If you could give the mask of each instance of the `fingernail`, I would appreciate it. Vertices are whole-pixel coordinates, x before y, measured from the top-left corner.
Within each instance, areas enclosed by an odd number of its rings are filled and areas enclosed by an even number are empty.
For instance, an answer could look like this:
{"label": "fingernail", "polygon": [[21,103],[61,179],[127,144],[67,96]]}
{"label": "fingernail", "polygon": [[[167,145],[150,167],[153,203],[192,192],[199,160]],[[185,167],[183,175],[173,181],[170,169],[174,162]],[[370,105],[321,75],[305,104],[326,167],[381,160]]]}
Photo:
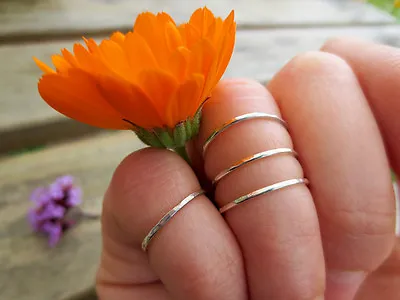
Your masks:
{"label": "fingernail", "polygon": [[366,273],[361,271],[328,271],[327,278],[325,294],[325,300],[353,300],[360,286],[366,277]]}

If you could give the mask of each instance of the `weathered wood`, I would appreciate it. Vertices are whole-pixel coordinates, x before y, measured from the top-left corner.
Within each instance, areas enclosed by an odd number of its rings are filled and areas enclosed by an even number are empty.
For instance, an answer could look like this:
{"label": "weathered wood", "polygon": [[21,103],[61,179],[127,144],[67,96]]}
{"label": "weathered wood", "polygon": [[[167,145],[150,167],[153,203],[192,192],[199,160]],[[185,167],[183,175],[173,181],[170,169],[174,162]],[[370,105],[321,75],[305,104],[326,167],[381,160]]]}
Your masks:
{"label": "weathered wood", "polygon": [[[2,68],[2,76],[0,84],[0,152],[8,151],[36,145],[70,137],[75,137],[96,130],[88,126],[82,125],[61,116],[46,105],[40,98],[37,91],[36,83],[41,73],[32,60],[32,56],[36,56],[49,63],[50,54],[58,52],[64,47],[71,48],[74,39],[62,42],[52,42],[22,45],[11,45],[0,47],[0,64]],[[295,29],[243,30],[238,32],[236,46],[232,61],[225,77],[248,77],[263,81],[267,80],[292,57],[298,53],[309,50],[317,50],[329,37],[347,35],[366,39],[394,46],[400,46],[400,26],[381,26],[341,28],[325,28]]]}
{"label": "weathered wood", "polygon": [[157,12],[163,10],[171,14],[179,22],[186,20],[191,13],[200,5],[206,5],[219,15],[225,15],[232,9],[236,10],[239,27],[288,26],[294,27],[308,25],[367,24],[384,24],[393,23],[394,19],[390,16],[358,1],[348,0],[341,1],[333,0],[329,1],[323,0],[280,0],[254,0],[244,1],[222,0],[206,0],[201,2],[182,0],[167,0],[163,1],[153,0],[143,1],[123,0],[27,0],[21,1],[3,0],[0,4],[0,41],[5,42],[22,38],[34,40],[44,36],[56,38],[61,35],[106,32],[117,29],[129,30],[136,15],[145,10]]}
{"label": "weathered wood", "polygon": [[[101,247],[100,225],[99,220],[88,220],[81,223],[67,234],[56,248],[50,249],[47,245],[47,241],[42,237],[32,233],[26,220],[26,213],[31,204],[28,197],[35,187],[47,184],[59,175],[70,174],[74,175],[84,190],[84,209],[94,212],[100,212],[101,208],[103,195],[115,168],[125,155],[143,146],[132,133],[123,132],[114,134],[108,134],[49,148],[38,152],[0,160],[0,300],[58,300],[75,295],[81,291],[88,290],[93,284]],[[91,294],[86,292],[81,295]]]}

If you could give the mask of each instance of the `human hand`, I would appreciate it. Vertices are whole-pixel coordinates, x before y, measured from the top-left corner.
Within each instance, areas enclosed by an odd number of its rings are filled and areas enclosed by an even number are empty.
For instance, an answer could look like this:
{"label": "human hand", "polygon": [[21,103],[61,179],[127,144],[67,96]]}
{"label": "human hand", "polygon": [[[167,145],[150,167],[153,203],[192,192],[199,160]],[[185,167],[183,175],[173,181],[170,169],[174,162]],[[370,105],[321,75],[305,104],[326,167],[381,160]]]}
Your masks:
{"label": "human hand", "polygon": [[[161,217],[188,195],[200,189],[199,181],[192,169],[177,155],[167,150],[145,149],[129,155],[117,169],[105,196],[102,221],[103,251],[97,278],[97,290],[101,300],[156,300],[173,299],[210,300],[278,299],[282,300],[325,299],[343,300],[352,299],[399,299],[400,273],[400,241],[395,239],[395,203],[390,174],[390,165],[400,175],[400,50],[358,41],[331,40],[318,52],[302,54],[287,64],[268,85],[268,89],[250,80],[228,80],[220,83],[209,102],[205,105],[199,138],[193,143],[192,156],[196,166],[204,165],[205,174],[211,180],[220,172],[247,156],[266,150],[284,147],[294,148],[299,156],[283,155],[266,158],[240,167],[218,183],[213,201],[220,207],[238,197],[270,184],[293,178],[308,178],[311,185],[297,185],[249,200],[221,215],[209,199],[203,195],[190,202],[159,231],[149,245],[147,253],[141,250],[142,240]],[[214,140],[201,162],[202,145],[214,130],[232,118],[250,112],[263,112],[282,116],[287,123],[290,134],[278,123],[265,120],[250,120],[230,128]]]}

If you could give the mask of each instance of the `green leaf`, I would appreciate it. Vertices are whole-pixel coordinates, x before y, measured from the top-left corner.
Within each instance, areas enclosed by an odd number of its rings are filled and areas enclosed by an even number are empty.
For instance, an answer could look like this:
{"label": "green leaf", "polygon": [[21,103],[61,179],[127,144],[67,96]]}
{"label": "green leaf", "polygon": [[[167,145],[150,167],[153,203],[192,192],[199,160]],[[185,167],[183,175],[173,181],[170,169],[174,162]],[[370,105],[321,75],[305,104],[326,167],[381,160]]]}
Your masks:
{"label": "green leaf", "polygon": [[400,20],[400,8],[397,8],[394,6],[395,0],[368,0],[367,2],[382,10],[387,12],[391,14],[399,20]]}

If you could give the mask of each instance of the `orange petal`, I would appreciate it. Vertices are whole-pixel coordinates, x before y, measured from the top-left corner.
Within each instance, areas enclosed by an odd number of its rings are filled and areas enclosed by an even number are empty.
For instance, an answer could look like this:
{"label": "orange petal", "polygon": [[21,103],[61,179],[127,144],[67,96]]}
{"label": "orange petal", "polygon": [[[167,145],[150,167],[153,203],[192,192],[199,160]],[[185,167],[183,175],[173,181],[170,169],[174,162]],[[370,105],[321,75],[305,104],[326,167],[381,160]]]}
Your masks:
{"label": "orange petal", "polygon": [[109,71],[99,58],[90,53],[80,44],[75,44],[74,47],[74,51],[75,57],[80,67],[81,68],[86,71],[90,73],[96,73],[107,74]]}
{"label": "orange petal", "polygon": [[195,45],[191,52],[191,56],[192,58],[189,64],[189,73],[201,73],[207,78],[210,69],[212,64],[215,60],[217,54],[212,44],[208,40],[202,39]]}
{"label": "orange petal", "polygon": [[33,59],[39,68],[46,74],[50,74],[55,73],[55,71],[43,62],[38,59],[35,57],[33,57]]}
{"label": "orange petal", "polygon": [[170,22],[166,24],[165,36],[166,34],[166,43],[169,50],[171,52],[175,51],[178,47],[183,46],[183,41],[180,33],[176,26],[171,22]]}
{"label": "orange petal", "polygon": [[204,82],[204,78],[201,74],[197,74],[192,76],[192,78],[186,81],[186,82],[179,86],[175,95],[168,104],[166,112],[167,117],[174,126],[180,122],[185,120],[190,117],[193,117],[200,105],[201,104],[200,97],[201,96]]}
{"label": "orange petal", "polygon": [[98,46],[96,42],[92,39],[87,39],[83,37],[83,39],[90,53],[94,53],[97,52],[98,48]]}
{"label": "orange petal", "polygon": [[110,40],[114,41],[115,42],[121,46],[121,48],[123,44],[125,39],[125,35],[118,31],[116,32],[114,32],[110,38]]}
{"label": "orange petal", "polygon": [[222,50],[221,51],[223,52],[218,64],[216,78],[217,81],[219,81],[225,72],[231,58],[234,49],[235,41],[235,28],[233,28],[226,36],[225,44],[222,46]]}
{"label": "orange petal", "polygon": [[69,64],[73,67],[78,67],[78,63],[76,59],[72,54],[72,53],[67,50],[65,48],[61,50],[61,52],[65,60],[69,62]]}
{"label": "orange petal", "polygon": [[52,58],[53,65],[54,65],[58,73],[59,72],[67,72],[71,67],[71,66],[68,61],[65,60],[63,56],[59,55],[53,55]]}
{"label": "orange petal", "polygon": [[218,40],[214,43],[218,52],[217,56],[209,72],[210,76],[207,78],[207,82],[205,86],[203,97],[208,97],[215,86],[221,78],[225,71],[228,65],[232,55],[235,41],[236,25],[234,21],[234,11],[232,11],[226,19],[223,24]]}
{"label": "orange petal", "polygon": [[138,33],[132,32],[127,34],[124,44],[124,50],[132,72],[135,76],[141,70],[147,68],[157,68],[157,62],[152,52],[145,39],[143,39]]}
{"label": "orange petal", "polygon": [[104,97],[116,110],[122,112],[125,116],[126,119],[138,126],[149,129],[156,127],[162,127],[163,123],[157,111],[146,94],[137,86],[126,81],[110,77],[101,77],[99,88]]}
{"label": "orange petal", "polygon": [[139,14],[136,20],[134,28],[134,32],[140,35],[144,39],[145,39],[148,45],[154,54],[154,56],[161,68],[167,67],[169,54],[166,50],[167,48],[166,44],[165,29],[162,24],[166,24],[161,21],[165,19],[165,17],[160,17],[161,20],[157,20],[157,17],[151,13],[147,12],[145,13]]}
{"label": "orange petal", "polygon": [[236,30],[236,24],[234,21],[234,11],[231,12],[224,22],[222,31],[222,35],[219,44],[218,42],[219,51],[220,51],[218,59],[217,80],[219,80],[222,76],[225,71],[230,60],[233,52],[235,42]]}
{"label": "orange petal", "polygon": [[174,26],[175,24],[175,23],[173,19],[172,19],[170,15],[164,12],[161,12],[156,15],[157,22],[161,25],[169,23],[173,23]]}
{"label": "orange petal", "polygon": [[90,75],[78,69],[71,69],[68,75],[49,74],[42,77],[38,85],[39,92],[43,99],[53,108],[63,114],[78,121],[97,127],[115,129],[127,129],[128,127],[126,123],[122,121],[123,116],[115,111],[108,103],[99,92],[97,88],[97,81]]}
{"label": "orange petal", "polygon": [[206,7],[202,8],[200,8],[195,11],[192,15],[189,21],[189,25],[190,24],[196,28],[200,33],[202,37],[207,35],[209,29],[215,20],[216,19],[213,13]]}
{"label": "orange petal", "polygon": [[203,92],[201,99],[205,100],[204,99],[209,96],[211,90],[215,85],[217,83],[215,79],[217,67],[217,54],[214,48],[209,41],[205,40],[201,40],[194,48],[191,56],[192,58],[189,65],[189,69],[188,73],[190,74],[199,73],[204,75],[205,81]]}
{"label": "orange petal", "polygon": [[188,73],[188,67],[191,57],[191,53],[187,48],[183,47],[179,47],[179,48],[175,50],[171,57],[170,57],[168,70],[170,71],[170,72],[180,83],[183,82]]}
{"label": "orange petal", "polygon": [[[153,69],[155,70],[145,70],[140,73],[138,80],[138,84],[149,98],[154,106],[156,107],[160,115],[161,116],[165,116],[166,108],[170,100],[174,95],[178,87],[178,84],[175,78],[167,73],[161,70]],[[169,119],[163,118],[163,125],[166,125],[170,127],[176,125]]]}
{"label": "orange petal", "polygon": [[[196,44],[196,42],[200,40],[201,38],[201,34],[195,27],[190,24],[184,24],[184,26],[182,26],[180,30],[183,31],[184,29],[184,34],[187,47],[190,49]],[[181,35],[183,34],[181,31]]]}
{"label": "orange petal", "polygon": [[114,72],[123,78],[127,80],[131,80],[133,76],[126,56],[124,50],[116,42],[108,40],[103,40],[99,47],[101,58],[104,65],[110,70]]}

